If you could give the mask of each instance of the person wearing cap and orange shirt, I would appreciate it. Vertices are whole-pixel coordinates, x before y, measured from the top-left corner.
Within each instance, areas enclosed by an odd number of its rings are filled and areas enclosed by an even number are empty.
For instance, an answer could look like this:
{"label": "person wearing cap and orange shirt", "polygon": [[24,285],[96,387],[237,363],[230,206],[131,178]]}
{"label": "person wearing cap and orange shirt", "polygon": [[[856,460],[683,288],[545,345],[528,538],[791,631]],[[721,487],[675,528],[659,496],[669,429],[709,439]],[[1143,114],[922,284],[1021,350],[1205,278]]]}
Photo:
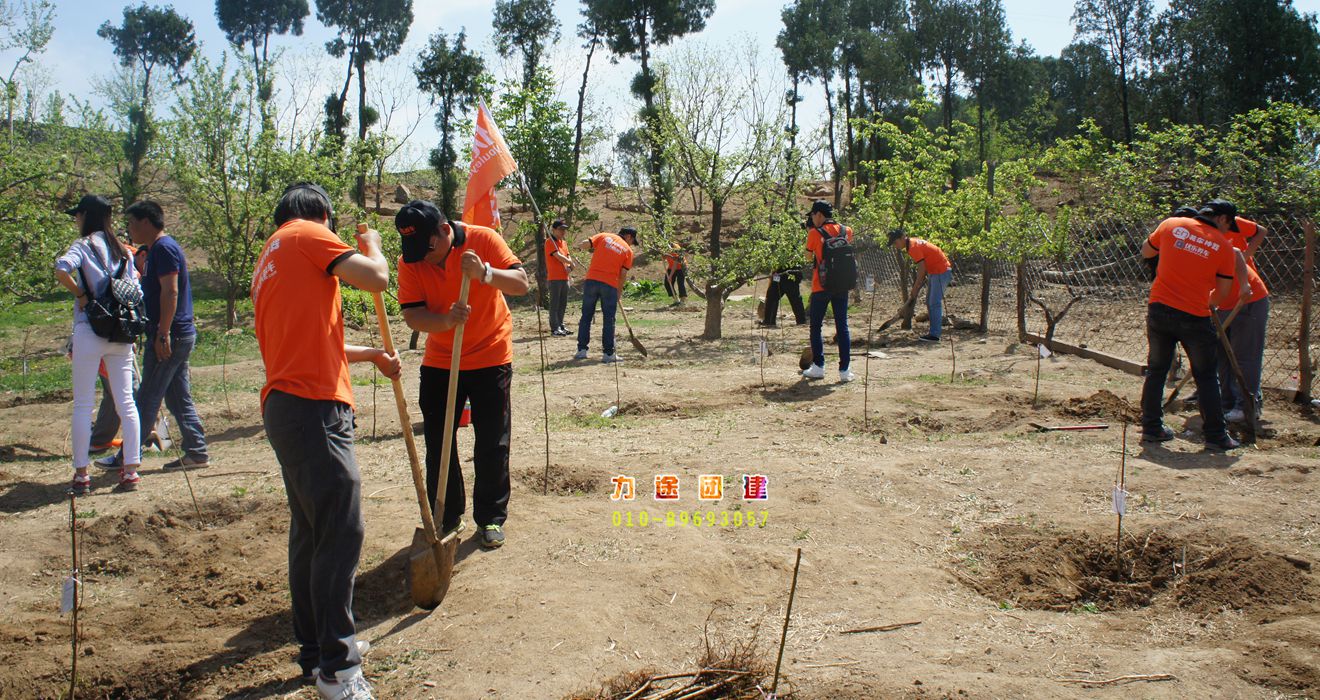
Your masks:
{"label": "person wearing cap and orange shirt", "polygon": [[[1250,294],[1238,314],[1225,331],[1246,382],[1254,393],[1256,414],[1259,419],[1263,398],[1260,387],[1268,317],[1271,304],[1269,291],[1254,262],[1254,253],[1265,236],[1266,230],[1248,219],[1236,215],[1233,227],[1223,234],[1245,257]],[[1219,353],[1218,370],[1222,399],[1228,423],[1245,421],[1246,403],[1229,365],[1228,356],[1221,349]],[[1236,279],[1227,302],[1220,306],[1218,313],[1221,321],[1227,320],[1240,293]]]}
{"label": "person wearing cap and orange shirt", "polygon": [[549,318],[552,336],[566,336],[571,333],[564,325],[569,283],[569,276],[576,265],[570,254],[568,245],[564,237],[569,227],[563,220],[555,220],[551,227],[551,237],[546,240],[545,252],[547,279],[549,284],[550,298]]}
{"label": "person wearing cap and orange shirt", "polygon": [[664,284],[667,294],[676,301],[673,303],[680,306],[686,303],[687,294],[686,283],[686,272],[687,268],[682,246],[677,242],[672,242],[670,251],[663,255],[666,267]]}
{"label": "person wearing cap and orange shirt", "polygon": [[1240,445],[1227,433],[1216,366],[1217,337],[1209,318],[1212,309],[1227,302],[1235,275],[1245,279],[1245,262],[1223,234],[1232,224],[1236,211],[1232,204],[1216,199],[1201,209],[1197,217],[1171,217],[1164,220],[1142,245],[1142,258],[1159,257],[1155,279],[1150,290],[1147,319],[1149,353],[1142,395],[1142,441],[1162,442],[1174,439],[1175,433],[1163,424],[1162,391],[1173,360],[1175,346],[1181,343],[1190,362],[1203,422],[1203,436],[1207,447],[1228,450]]}
{"label": "person wearing cap and orange shirt", "polygon": [[812,292],[808,305],[810,343],[812,355],[812,365],[801,373],[806,379],[822,379],[824,375],[824,349],[822,329],[827,308],[832,310],[835,323],[837,345],[839,349],[839,381],[847,383],[856,377],[849,369],[851,343],[847,316],[848,298],[847,293],[835,296],[826,291],[821,281],[820,268],[823,262],[826,235],[832,238],[844,236],[850,244],[853,239],[852,230],[832,220],[832,206],[823,200],[815,200],[808,215],[808,228],[806,248],[813,262]]}
{"label": "person wearing cap and orange shirt", "polygon": [[[447,397],[455,328],[465,322],[454,411],[458,413],[469,400],[474,438],[473,516],[483,548],[502,547],[511,488],[509,470],[511,437],[512,317],[504,295],[524,296],[530,289],[528,277],[520,262],[496,230],[459,221],[449,221],[431,201],[413,200],[399,211],[394,221],[403,241],[398,268],[399,301],[406,324],[412,329],[428,333],[420,377],[419,404],[424,423],[428,499],[434,503],[440,471]],[[466,498],[457,449],[451,451],[444,512],[439,515],[443,533],[460,529]],[[463,276],[471,280],[468,303],[461,307],[458,303]]]}
{"label": "person wearing cap and orange shirt", "polygon": [[287,188],[274,209],[275,232],[268,239],[256,263],[250,291],[253,302],[255,332],[267,377],[260,394],[265,432],[281,466],[290,509],[289,574],[293,625],[304,683],[314,683],[323,698],[369,700],[373,693],[360,668],[367,643],[357,640],[352,609],[354,580],[364,539],[360,475],[353,451],[354,403],[348,363],[372,361],[387,378],[399,376],[399,358],[380,349],[345,345],[340,289],[341,280],[367,292],[383,292],[389,285],[389,269],[376,231],[356,234],[361,254],[344,243],[333,231],[333,208],[324,188],[302,181]]}
{"label": "person wearing cap and orange shirt", "polygon": [[638,243],[637,230],[631,227],[622,227],[618,234],[601,232],[581,242],[581,248],[592,252],[592,258],[583,287],[583,311],[578,326],[578,349],[573,359],[582,360],[587,358],[591,326],[597,304],[601,305],[603,319],[602,340],[605,364],[616,362],[614,329],[616,313],[627,271],[631,268],[634,258],[633,249]]}
{"label": "person wearing cap and orange shirt", "polygon": [[888,238],[891,246],[900,252],[904,252],[917,263],[917,275],[908,299],[914,301],[922,285],[929,281],[927,292],[927,307],[930,325],[928,333],[918,339],[923,342],[939,343],[942,333],[943,311],[943,297],[952,277],[950,262],[944,252],[936,245],[926,240],[909,236],[900,228],[889,231]]}

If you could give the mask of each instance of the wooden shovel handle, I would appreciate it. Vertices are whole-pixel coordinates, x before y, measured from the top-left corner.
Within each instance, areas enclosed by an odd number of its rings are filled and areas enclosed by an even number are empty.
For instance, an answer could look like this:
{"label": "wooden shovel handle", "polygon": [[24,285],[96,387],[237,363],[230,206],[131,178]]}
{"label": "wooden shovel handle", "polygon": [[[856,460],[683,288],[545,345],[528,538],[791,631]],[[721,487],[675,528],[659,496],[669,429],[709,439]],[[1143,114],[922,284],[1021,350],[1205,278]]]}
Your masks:
{"label": "wooden shovel handle", "polygon": [[[445,419],[438,481],[433,512],[443,519],[448,478],[454,439],[455,405],[460,367],[461,354],[465,323],[459,323],[455,329],[447,391]],[[458,304],[467,305],[470,279],[462,271],[460,265],[461,286]]]}

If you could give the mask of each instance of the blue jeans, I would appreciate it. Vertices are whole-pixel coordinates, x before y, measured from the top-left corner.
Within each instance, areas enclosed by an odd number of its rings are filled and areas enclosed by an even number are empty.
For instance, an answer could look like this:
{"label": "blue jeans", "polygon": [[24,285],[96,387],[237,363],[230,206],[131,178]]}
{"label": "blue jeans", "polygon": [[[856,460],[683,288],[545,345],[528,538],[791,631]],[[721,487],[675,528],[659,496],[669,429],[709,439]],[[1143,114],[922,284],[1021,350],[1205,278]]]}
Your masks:
{"label": "blue jeans", "polygon": [[840,371],[848,370],[850,363],[850,337],[847,320],[848,295],[830,296],[828,292],[813,292],[809,299],[810,341],[814,365],[824,367],[824,348],[822,336],[822,328],[827,308],[832,306],[840,358],[839,367]]}
{"label": "blue jeans", "polygon": [[935,338],[940,338],[942,331],[942,322],[944,314],[943,307],[943,299],[946,289],[952,278],[952,271],[948,270],[943,273],[928,275],[927,306],[930,324],[929,334]]}
{"label": "blue jeans", "polygon": [[613,355],[615,351],[615,318],[619,296],[618,291],[615,287],[596,280],[585,280],[583,287],[583,300],[582,315],[578,325],[577,345],[579,350],[588,350],[591,326],[597,303],[600,302],[603,318],[602,341],[604,354]]}
{"label": "blue jeans", "polygon": [[[1267,297],[1244,305],[1232,324],[1225,330],[1245,380],[1254,394],[1256,410],[1260,411],[1262,403],[1261,381],[1263,358],[1266,340],[1266,331],[1271,300]],[[1238,409],[1245,411],[1245,400],[1229,365],[1227,355],[1220,349],[1218,355],[1218,374],[1221,387],[1221,398],[1225,410]],[[1230,314],[1226,311],[1217,311],[1221,322]]]}
{"label": "blue jeans", "polygon": [[146,439],[155,425],[162,400],[175,419],[182,435],[182,448],[187,456],[204,459],[208,456],[202,424],[191,397],[188,361],[196,341],[196,334],[181,336],[171,335],[172,354],[166,361],[156,357],[154,336],[148,336],[143,355],[143,371],[136,399],[137,408],[141,422],[142,438]]}

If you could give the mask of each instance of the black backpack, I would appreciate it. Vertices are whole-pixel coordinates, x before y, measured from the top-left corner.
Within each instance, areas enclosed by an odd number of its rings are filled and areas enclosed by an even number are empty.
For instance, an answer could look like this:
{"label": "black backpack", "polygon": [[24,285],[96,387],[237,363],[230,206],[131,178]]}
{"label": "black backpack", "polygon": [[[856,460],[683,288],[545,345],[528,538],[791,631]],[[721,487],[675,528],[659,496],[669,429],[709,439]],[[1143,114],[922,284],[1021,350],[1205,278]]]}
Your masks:
{"label": "black backpack", "polygon": [[823,227],[817,229],[822,238],[822,252],[818,267],[819,276],[823,289],[832,296],[842,296],[854,289],[857,284],[858,273],[854,246],[848,241],[846,230],[841,227],[841,233],[836,236],[830,236]]}
{"label": "black backpack", "polygon": [[121,260],[117,270],[112,274],[98,249],[89,244],[94,255],[93,259],[110,280],[106,289],[101,295],[94,295],[84,282],[84,288],[89,300],[84,310],[92,329],[98,336],[117,343],[134,343],[145,331],[148,323],[143,293],[138,281],[124,277],[128,265],[132,263],[127,259]]}

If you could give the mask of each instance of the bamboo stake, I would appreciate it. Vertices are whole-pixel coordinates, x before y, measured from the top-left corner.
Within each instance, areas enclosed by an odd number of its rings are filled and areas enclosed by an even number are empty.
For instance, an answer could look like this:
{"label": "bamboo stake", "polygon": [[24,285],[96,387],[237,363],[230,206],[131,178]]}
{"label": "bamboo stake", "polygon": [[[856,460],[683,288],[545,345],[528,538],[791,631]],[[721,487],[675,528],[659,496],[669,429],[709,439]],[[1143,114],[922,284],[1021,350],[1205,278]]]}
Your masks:
{"label": "bamboo stake", "polygon": [[537,316],[537,332],[540,351],[540,367],[541,389],[543,400],[543,418],[545,437],[545,464],[543,474],[543,495],[548,495],[548,474],[550,467],[551,456],[550,435],[548,416],[548,395],[546,385],[546,356],[543,325],[540,301],[542,295],[539,289],[537,296],[534,300]]}
{"label": "bamboo stake", "polygon": [[1128,675],[1102,680],[1067,678],[1060,678],[1055,680],[1064,683],[1074,683],[1095,686],[1106,686],[1115,685],[1121,683],[1143,681],[1150,682],[1176,680],[1175,676],[1171,674],[1159,673],[1161,674]]}
{"label": "bamboo stake", "polygon": [[854,629],[846,630],[839,633],[841,634],[857,634],[862,633],[891,631],[907,627],[919,625],[923,622],[919,620],[917,621],[912,621],[888,624],[884,625]]}
{"label": "bamboo stake", "polygon": [[796,587],[801,558],[801,548],[798,547],[796,557],[784,622],[781,634],[781,643],[779,649],[770,693],[771,697],[775,697],[782,661],[791,614],[796,591]]}
{"label": "bamboo stake", "polygon": [[222,334],[222,388],[226,403],[227,415],[232,417],[234,414],[230,400],[227,383],[227,351],[229,335],[227,332]]}
{"label": "bamboo stake", "polygon": [[[378,370],[374,362],[370,363],[372,367],[372,429],[371,433],[373,443],[377,438],[377,402]],[[370,342],[373,348],[376,344],[376,338],[375,325],[368,323]],[[365,300],[363,300],[363,308],[364,318],[369,319],[373,312],[367,305]]]}
{"label": "bamboo stake", "polygon": [[193,505],[200,525],[202,520],[202,515],[193,488],[187,466],[181,466],[180,470],[184,474],[186,483],[188,487]]}
{"label": "bamboo stake", "polygon": [[619,364],[617,361],[613,363],[614,369],[616,388],[616,401],[615,405],[618,409],[618,413],[622,412],[621,396],[619,378]]}
{"label": "bamboo stake", "polygon": [[952,362],[951,369],[950,381],[951,385],[955,381],[956,371],[956,355],[955,342],[952,334],[949,335]]}
{"label": "bamboo stake", "polygon": [[70,512],[71,518],[70,527],[74,590],[72,615],[71,656],[71,670],[69,692],[69,700],[76,700],[77,678],[77,663],[79,647],[79,627],[78,623],[79,603],[81,590],[79,557],[77,539],[77,527],[76,496],[70,493]]}
{"label": "bamboo stake", "polygon": [[864,432],[869,432],[869,371],[870,349],[873,338],[873,320],[876,300],[874,277],[868,274],[867,285],[871,297],[869,307],[867,329],[867,350],[864,360],[864,372],[863,381],[864,399],[863,412]]}
{"label": "bamboo stake", "polygon": [[1037,407],[1039,392],[1041,371],[1041,367],[1043,355],[1041,351],[1041,347],[1037,345],[1036,352],[1037,357],[1036,366],[1035,388],[1032,403],[1033,407]]}
{"label": "bamboo stake", "polygon": [[[1122,449],[1117,487],[1118,491],[1125,491],[1125,480],[1127,436],[1128,424],[1124,419],[1122,435]],[[1117,515],[1116,548],[1115,547],[1117,567],[1121,570],[1122,561],[1121,558],[1121,539],[1123,512],[1125,509],[1125,497],[1123,503],[1123,507],[1116,508]]]}

